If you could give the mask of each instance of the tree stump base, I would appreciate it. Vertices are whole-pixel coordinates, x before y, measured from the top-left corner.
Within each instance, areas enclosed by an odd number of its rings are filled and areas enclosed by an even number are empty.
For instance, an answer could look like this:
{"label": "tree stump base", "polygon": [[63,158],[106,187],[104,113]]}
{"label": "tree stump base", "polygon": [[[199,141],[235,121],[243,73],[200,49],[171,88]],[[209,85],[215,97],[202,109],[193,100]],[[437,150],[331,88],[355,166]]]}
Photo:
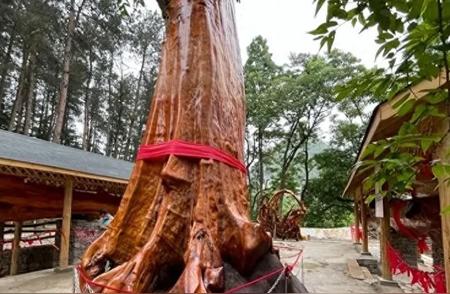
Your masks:
{"label": "tree stump base", "polygon": [[[225,292],[245,284],[279,268],[284,267],[276,254],[268,253],[257,264],[252,274],[247,277],[242,276],[241,274],[228,263],[224,263]],[[272,291],[272,293],[308,293],[306,287],[300,282],[296,276],[291,274],[288,276],[283,275],[282,277]],[[254,284],[248,287],[241,289],[233,293],[267,293],[276,282],[279,275],[276,275],[272,277]],[[82,292],[79,286],[80,284],[80,277],[75,266],[73,272],[73,284],[72,293],[78,293]],[[155,288],[153,292],[165,292],[171,290],[174,285],[166,285],[166,287]],[[177,279],[168,277],[166,280],[175,280]]]}

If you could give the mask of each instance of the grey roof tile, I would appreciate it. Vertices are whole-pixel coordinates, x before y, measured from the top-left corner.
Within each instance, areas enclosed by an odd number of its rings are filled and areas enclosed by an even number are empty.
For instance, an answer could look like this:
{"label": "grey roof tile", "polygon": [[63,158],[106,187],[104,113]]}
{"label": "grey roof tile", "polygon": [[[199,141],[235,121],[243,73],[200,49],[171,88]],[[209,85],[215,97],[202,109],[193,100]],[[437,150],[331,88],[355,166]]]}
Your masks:
{"label": "grey roof tile", "polygon": [[129,179],[133,165],[134,164],[123,160],[119,160],[93,153],[31,137],[2,130],[0,130],[0,158],[17,161],[25,162],[59,168],[85,173],[125,180]]}

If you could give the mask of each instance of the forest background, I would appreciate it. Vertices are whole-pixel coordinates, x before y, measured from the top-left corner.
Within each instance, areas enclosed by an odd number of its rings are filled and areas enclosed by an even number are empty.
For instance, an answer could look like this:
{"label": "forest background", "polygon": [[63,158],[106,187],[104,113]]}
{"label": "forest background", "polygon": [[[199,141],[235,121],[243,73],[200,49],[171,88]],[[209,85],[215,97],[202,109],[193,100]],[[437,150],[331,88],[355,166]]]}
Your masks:
{"label": "forest background", "polygon": [[[123,160],[133,161],[143,132],[158,71],[160,46],[163,39],[164,22],[159,13],[141,5],[125,9],[123,1],[95,0],[46,1],[42,0],[10,0],[0,2],[0,128]],[[337,94],[344,85],[355,77],[369,75],[377,69],[367,69],[353,54],[335,50],[320,54],[292,53],[287,64],[275,64],[267,40],[256,35],[247,49],[247,59],[244,66],[247,103],[246,152],[245,162],[248,169],[251,214],[255,218],[263,199],[279,189],[291,189],[305,201],[308,211],[304,226],[325,227],[347,226],[352,220],[353,201],[342,198],[341,194],[356,156],[372,108],[380,100],[369,92],[362,92],[347,98]],[[283,209],[287,212],[294,203],[285,199]],[[324,129],[325,120],[328,129]]]}

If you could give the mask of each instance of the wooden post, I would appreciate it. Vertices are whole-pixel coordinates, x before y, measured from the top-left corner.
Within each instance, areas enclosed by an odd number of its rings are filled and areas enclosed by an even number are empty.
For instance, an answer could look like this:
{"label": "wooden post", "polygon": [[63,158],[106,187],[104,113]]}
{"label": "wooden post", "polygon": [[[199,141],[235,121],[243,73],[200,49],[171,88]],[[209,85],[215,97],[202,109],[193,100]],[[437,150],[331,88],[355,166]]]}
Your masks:
{"label": "wooden post", "polygon": [[61,236],[61,241],[59,261],[59,268],[62,269],[68,267],[69,263],[70,233],[72,206],[73,184],[73,180],[70,178],[68,178],[65,184],[64,197],[63,216]]}
{"label": "wooden post", "polygon": [[[445,274],[447,291],[450,291],[450,213],[441,213],[442,241],[444,257]],[[443,164],[450,164],[450,135],[448,134],[449,126],[449,122],[446,120],[444,128],[447,133],[446,137],[442,140],[441,144],[437,150],[436,154]],[[450,206],[450,188],[448,180],[447,175],[438,178],[439,186],[439,192],[440,206],[441,210],[442,210]]]}
{"label": "wooden post", "polygon": [[22,229],[22,223],[20,222],[14,222],[15,226],[14,233],[14,238],[12,244],[11,260],[10,271],[10,275],[16,275],[18,272],[19,267],[20,249],[20,245]]}
{"label": "wooden post", "polygon": [[361,254],[366,255],[370,255],[368,243],[368,230],[367,211],[367,205],[365,202],[365,198],[362,194],[360,200],[361,213],[362,231],[363,231],[362,238],[362,249]]}
{"label": "wooden post", "polygon": [[0,255],[2,254],[4,245],[3,243],[4,241],[4,223],[2,222],[0,222]]}
{"label": "wooden post", "polygon": [[359,204],[359,198],[361,197],[359,188],[358,190],[357,188],[354,195],[354,208],[355,236],[354,244],[361,244],[360,242],[360,238],[359,231],[360,227]]}
{"label": "wooden post", "polygon": [[381,267],[382,278],[387,281],[392,281],[392,276],[390,262],[388,256],[388,244],[390,244],[390,211],[389,200],[387,196],[383,198],[383,211],[384,215],[380,222],[381,223],[380,238]]}

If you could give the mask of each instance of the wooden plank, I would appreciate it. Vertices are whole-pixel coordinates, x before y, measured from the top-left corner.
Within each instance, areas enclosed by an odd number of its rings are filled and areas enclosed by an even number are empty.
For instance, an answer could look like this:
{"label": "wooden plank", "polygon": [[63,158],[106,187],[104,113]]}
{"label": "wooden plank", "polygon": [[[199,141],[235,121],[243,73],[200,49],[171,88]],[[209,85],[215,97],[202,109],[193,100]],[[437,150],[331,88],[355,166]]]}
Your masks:
{"label": "wooden plank", "polygon": [[72,211],[73,182],[71,178],[68,178],[65,183],[63,213],[62,230],[61,234],[62,234],[60,249],[59,263],[59,267],[62,269],[68,267],[69,263],[70,236],[71,217]]}
{"label": "wooden plank", "polygon": [[20,222],[15,222],[15,226],[14,239],[12,243],[11,261],[10,270],[10,275],[16,275],[18,272],[19,267],[20,249],[21,232],[22,228],[22,223]]}
{"label": "wooden plank", "polygon": [[381,268],[382,278],[388,281],[392,281],[392,276],[390,262],[388,256],[388,244],[390,244],[390,214],[389,201],[388,197],[383,197],[383,201],[384,217],[380,221],[381,226],[380,235],[380,242],[381,264]]}
{"label": "wooden plank", "polygon": [[359,265],[356,260],[352,259],[348,259],[347,262],[347,267],[348,273],[352,278],[360,280],[364,280],[365,278],[365,276],[362,270],[362,269]]}
{"label": "wooden plank", "polygon": [[[51,187],[39,184],[25,184],[21,178],[10,176],[0,176],[0,222],[9,221],[22,221],[46,218],[60,218],[63,210],[64,200],[62,196],[64,192],[64,188]],[[73,191],[72,213],[89,214],[94,214],[104,210],[114,215],[120,203],[121,197],[111,196],[104,192],[92,193],[81,191]]]}
{"label": "wooden plank", "polygon": [[[447,291],[450,291],[450,213],[441,213],[442,241],[444,257],[445,275]],[[439,184],[439,192],[440,206],[441,210],[442,210],[450,206],[450,185],[447,178],[443,177],[438,178]],[[436,154],[441,161],[448,164],[450,163],[450,135],[447,134],[445,138],[441,142],[441,144],[438,148]],[[446,132],[449,130],[448,120],[443,127]]]}

